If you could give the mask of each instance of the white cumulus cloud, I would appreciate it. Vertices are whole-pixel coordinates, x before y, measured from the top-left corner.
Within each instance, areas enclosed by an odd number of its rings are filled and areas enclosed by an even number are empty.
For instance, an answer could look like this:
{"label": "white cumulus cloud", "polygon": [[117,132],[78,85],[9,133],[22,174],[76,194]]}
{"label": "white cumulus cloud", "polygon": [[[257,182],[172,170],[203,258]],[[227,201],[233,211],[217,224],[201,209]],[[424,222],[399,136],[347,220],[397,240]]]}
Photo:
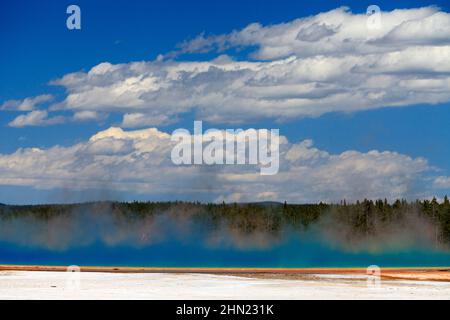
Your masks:
{"label": "white cumulus cloud", "polygon": [[[207,36],[203,34],[179,45],[179,49],[155,60],[117,64],[103,62],[86,71],[73,72],[51,82],[55,85],[63,86],[67,93],[63,100],[53,105],[50,110],[72,110],[78,120],[95,119],[94,114],[121,113],[123,127],[145,127],[176,122],[183,114],[194,113],[198,119],[219,123],[240,123],[267,119],[281,121],[322,115],[329,112],[351,112],[386,107],[408,106],[418,104],[436,104],[450,101],[450,14],[435,7],[395,10],[381,13],[380,29],[368,29],[366,14],[355,14],[345,7],[279,24],[265,26],[257,22],[227,34]],[[211,60],[183,61],[179,54],[215,51],[218,56]],[[235,48],[249,48],[254,51],[247,56],[237,55],[233,57]]]}
{"label": "white cumulus cloud", "polygon": [[7,125],[11,127],[40,126],[42,126],[62,123],[65,120],[63,116],[59,116],[49,117],[47,110],[35,110],[28,113],[21,115],[17,117]]}
{"label": "white cumulus cloud", "polygon": [[284,137],[280,137],[280,172],[272,176],[261,176],[259,165],[185,165],[177,166],[173,164],[170,157],[173,144],[169,134],[154,128],[131,131],[125,131],[120,128],[113,127],[92,136],[89,140],[65,147],[57,146],[45,149],[30,148],[20,149],[10,154],[0,154],[0,184],[28,186],[43,189],[63,188],[67,190],[88,190],[98,188],[108,188],[113,190],[152,195],[169,194],[173,200],[190,193],[192,199],[251,201],[260,201],[271,200],[298,202],[353,200],[365,198],[385,198],[391,199],[403,197],[411,198],[429,196],[425,180],[432,170],[424,158],[414,158],[394,152],[373,150],[365,153],[351,150],[338,154],[334,154],[315,148],[311,139],[294,143],[290,142]]}
{"label": "white cumulus cloud", "polygon": [[9,100],[5,102],[0,106],[0,110],[15,111],[29,111],[34,110],[36,106],[41,104],[47,102],[51,101],[53,98],[53,96],[49,94],[45,94],[33,97],[29,97],[22,100]]}

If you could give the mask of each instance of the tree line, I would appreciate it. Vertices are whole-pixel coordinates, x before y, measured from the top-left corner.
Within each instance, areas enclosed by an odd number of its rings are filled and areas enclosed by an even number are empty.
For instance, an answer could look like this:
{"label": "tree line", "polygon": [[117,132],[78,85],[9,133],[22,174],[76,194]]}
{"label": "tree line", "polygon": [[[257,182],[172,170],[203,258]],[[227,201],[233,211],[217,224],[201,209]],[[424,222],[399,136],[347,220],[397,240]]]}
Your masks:
{"label": "tree line", "polygon": [[352,203],[343,200],[339,203],[293,204],[273,202],[253,203],[216,203],[182,202],[178,201],[170,202],[96,202],[77,204],[21,205],[0,205],[0,220],[30,217],[37,219],[51,219],[57,216],[75,214],[82,211],[94,214],[107,214],[122,220],[133,220],[161,216],[165,215],[173,219],[184,219],[191,222],[201,223],[211,228],[225,225],[229,228],[245,233],[259,232],[280,233],[287,228],[294,230],[305,230],[328,219],[333,221],[332,225],[335,229],[346,225],[354,235],[367,236],[406,220],[418,217],[423,220],[416,222],[427,221],[433,226],[436,242],[450,244],[450,202],[447,196],[439,202],[435,197],[431,200],[420,200],[409,202],[403,199],[399,199],[393,202],[389,202],[385,199],[372,200],[366,199]]}

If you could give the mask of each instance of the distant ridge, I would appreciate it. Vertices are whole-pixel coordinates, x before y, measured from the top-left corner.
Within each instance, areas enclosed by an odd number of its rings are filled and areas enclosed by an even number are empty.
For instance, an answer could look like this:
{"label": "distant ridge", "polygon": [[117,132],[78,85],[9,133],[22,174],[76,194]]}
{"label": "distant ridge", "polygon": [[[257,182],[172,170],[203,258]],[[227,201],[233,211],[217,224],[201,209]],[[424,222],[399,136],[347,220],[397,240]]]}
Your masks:
{"label": "distant ridge", "polygon": [[[279,206],[283,205],[283,203],[275,201],[263,201],[259,202],[250,202],[246,204],[252,204],[266,206]],[[247,203],[242,203],[245,204]]]}

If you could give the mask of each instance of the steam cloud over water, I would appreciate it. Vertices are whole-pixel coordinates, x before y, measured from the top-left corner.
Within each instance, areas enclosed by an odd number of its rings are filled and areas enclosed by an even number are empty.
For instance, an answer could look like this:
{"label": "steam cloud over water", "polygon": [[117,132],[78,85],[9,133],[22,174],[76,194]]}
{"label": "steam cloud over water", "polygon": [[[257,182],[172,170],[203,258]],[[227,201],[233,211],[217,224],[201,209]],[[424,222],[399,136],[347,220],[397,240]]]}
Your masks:
{"label": "steam cloud over water", "polygon": [[376,252],[422,248],[446,250],[447,245],[442,237],[442,228],[437,222],[412,207],[401,213],[395,212],[389,218],[373,214],[368,215],[344,211],[342,206],[313,205],[304,207],[278,204],[206,205],[189,203],[131,204],[103,202],[80,205],[12,207],[3,207],[0,222],[0,241],[20,246],[63,252],[75,248],[88,247],[98,243],[108,247],[125,246],[140,248],[159,245],[167,242],[183,244],[194,244],[211,249],[218,248],[231,248],[235,250],[268,250],[294,240],[302,242],[315,242],[349,252]]}

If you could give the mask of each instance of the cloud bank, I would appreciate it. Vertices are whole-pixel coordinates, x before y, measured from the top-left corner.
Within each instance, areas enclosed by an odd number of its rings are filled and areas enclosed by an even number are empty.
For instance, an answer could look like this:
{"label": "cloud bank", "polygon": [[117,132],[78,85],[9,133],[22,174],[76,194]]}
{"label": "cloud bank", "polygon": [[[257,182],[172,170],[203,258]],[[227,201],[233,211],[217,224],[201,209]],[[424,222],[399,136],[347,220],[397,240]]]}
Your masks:
{"label": "cloud bank", "polygon": [[[191,112],[204,121],[220,123],[241,123],[266,119],[281,121],[305,117],[316,117],[329,112],[352,112],[377,108],[443,103],[450,100],[450,14],[433,7],[382,12],[380,29],[368,29],[366,14],[354,14],[345,7],[284,23],[266,26],[256,23],[224,35],[210,36],[201,35],[179,45],[179,49],[155,60],[120,64],[100,63],[88,71],[71,73],[53,81],[52,84],[64,87],[68,93],[63,100],[53,105],[51,110],[67,110],[75,112],[79,119],[80,112],[101,113],[117,112],[123,115],[122,127],[145,127],[176,122],[178,116]],[[215,52],[219,55],[212,60],[176,61],[183,53]],[[233,54],[233,49],[254,49],[249,55]]]}
{"label": "cloud bank", "polygon": [[292,143],[281,135],[280,140],[280,172],[273,176],[261,176],[259,165],[217,165],[177,166],[172,163],[170,156],[172,148],[175,142],[171,142],[170,135],[155,128],[127,131],[114,127],[93,135],[89,140],[66,147],[56,146],[46,149],[29,148],[20,149],[13,153],[0,155],[0,185],[11,185],[28,186],[40,189],[67,188],[74,190],[107,189],[153,195],[168,193],[175,199],[189,191],[196,198],[214,201],[264,201],[268,200],[297,202],[355,200],[365,198],[409,198],[424,197],[429,190],[425,189],[427,176],[434,171],[423,158],[412,158],[406,155],[388,151],[381,152],[375,150],[365,153],[350,150],[339,154],[331,154],[326,151],[315,148],[311,140]]}

